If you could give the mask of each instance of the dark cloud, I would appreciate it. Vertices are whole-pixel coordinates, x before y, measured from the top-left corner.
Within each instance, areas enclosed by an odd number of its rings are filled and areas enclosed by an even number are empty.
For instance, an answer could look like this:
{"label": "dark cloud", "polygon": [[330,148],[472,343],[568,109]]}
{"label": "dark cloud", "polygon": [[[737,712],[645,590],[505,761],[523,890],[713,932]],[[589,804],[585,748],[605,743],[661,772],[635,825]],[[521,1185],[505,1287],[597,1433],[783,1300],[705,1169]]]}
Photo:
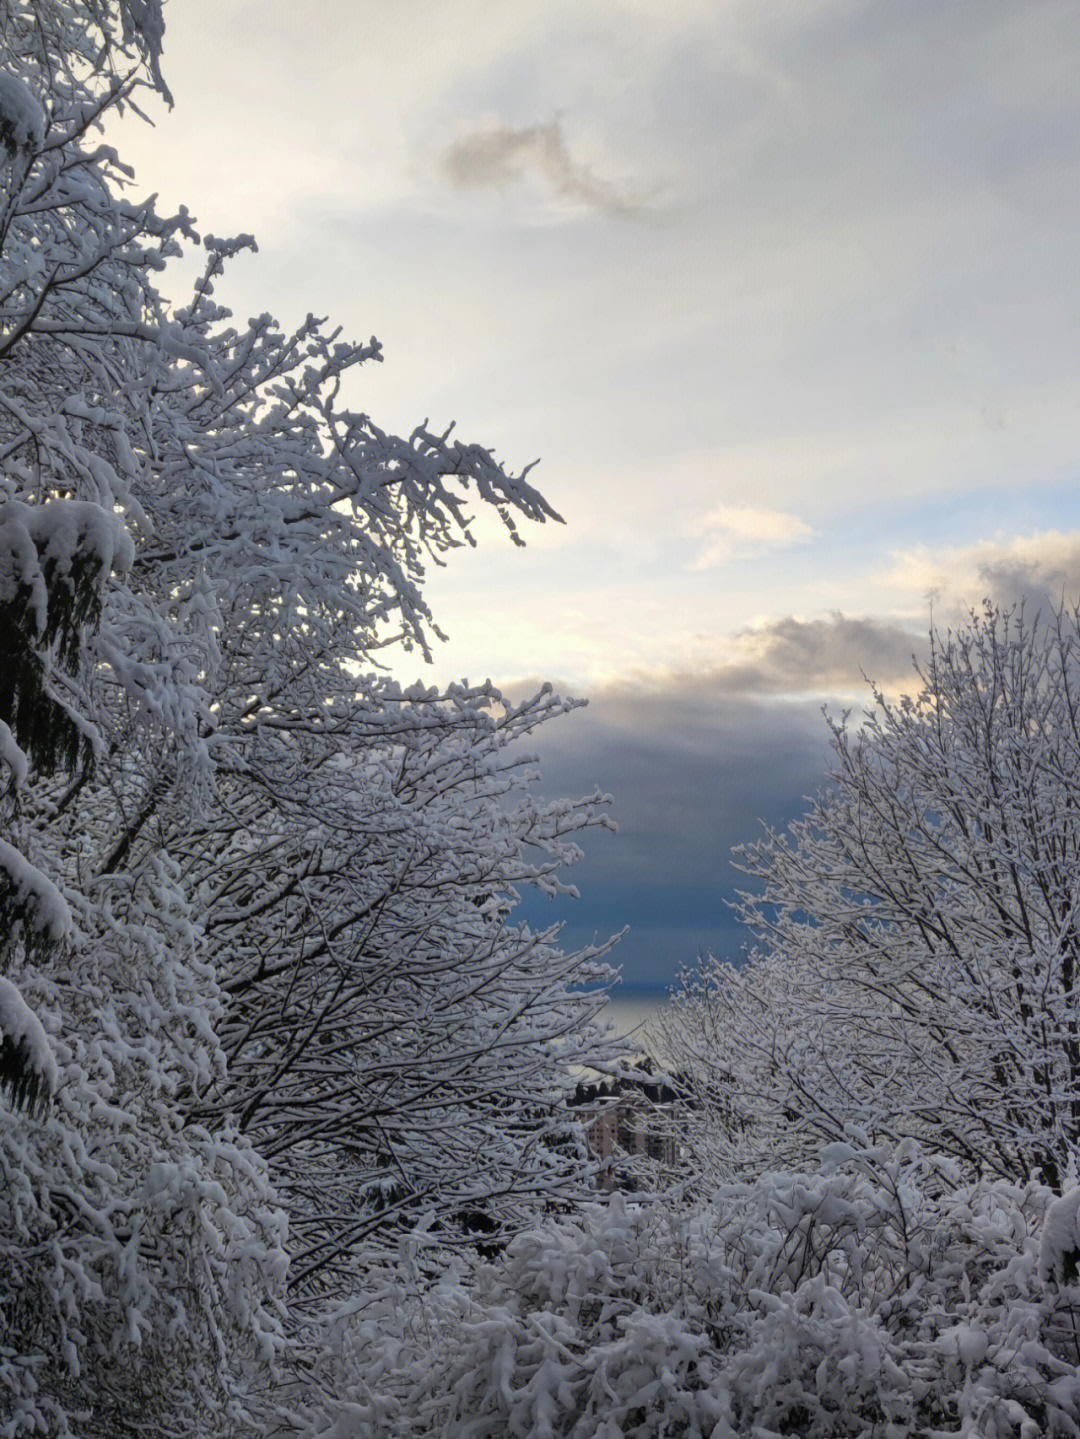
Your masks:
{"label": "dark cloud", "polygon": [[581,892],[581,900],[529,901],[524,912],[532,923],[566,922],[565,942],[576,945],[632,927],[614,955],[629,981],[667,981],[706,950],[737,958],[745,938],[728,905],[744,881],[732,864],[732,848],[760,837],[763,824],[779,828],[805,811],[806,799],[824,784],[831,735],[821,712],[823,700],[837,713],[857,694],[873,699],[862,673],[891,688],[912,676],[912,655],[921,647],[919,635],[889,621],[838,615],[813,622],[786,617],[735,637],[735,659],[695,673],[640,672],[593,691],[588,707],[537,734],[546,793],[552,796],[587,792],[597,786],[613,795],[613,811],[620,833],[585,837],[586,858],[570,876]]}
{"label": "dark cloud", "polygon": [[979,575],[987,596],[998,603],[1008,605],[1023,599],[1028,608],[1048,609],[1080,600],[1080,534],[1044,536],[1041,553],[1034,541],[1028,545],[1006,547],[1001,554],[985,556],[979,566]]}
{"label": "dark cloud", "polygon": [[590,208],[612,216],[628,217],[647,209],[649,199],[623,185],[596,176],[589,167],[573,159],[559,119],[547,123],[518,127],[495,125],[469,131],[440,154],[440,171],[458,188],[503,188],[522,179],[528,172],[539,178],[554,195],[582,203]]}
{"label": "dark cloud", "polygon": [[865,688],[866,679],[887,688],[911,676],[913,657],[925,638],[906,627],[888,620],[835,614],[826,619],[802,620],[789,616],[740,633],[735,642],[746,657],[731,661],[716,672],[717,679],[726,689],[754,693],[848,693]]}
{"label": "dark cloud", "polygon": [[[745,882],[732,862],[732,848],[760,837],[763,824],[780,829],[805,811],[807,799],[828,782],[830,732],[822,714],[873,703],[867,679],[894,693],[918,687],[912,664],[925,650],[929,624],[913,630],[890,619],[838,615],[807,621],[788,616],[743,632],[732,639],[728,659],[696,672],[640,671],[595,690],[587,707],[537,733],[545,793],[552,796],[584,793],[598,786],[611,795],[620,833],[585,837],[586,858],[570,876],[581,892],[580,901],[528,899],[522,913],[534,924],[565,921],[565,944],[578,946],[631,926],[614,955],[628,982],[668,982],[706,950],[737,960],[746,938],[729,906]],[[1026,594],[1028,607],[1060,602],[1060,590],[1076,592],[1080,568],[1080,537],[1052,536],[964,553],[955,562],[991,599],[1007,604]],[[950,600],[949,619],[960,612]]]}
{"label": "dark cloud", "polygon": [[780,825],[802,812],[804,797],[819,786],[827,757],[828,732],[816,701],[770,701],[725,693],[714,677],[682,677],[651,693],[626,684],[600,691],[587,706],[537,735],[545,792],[551,796],[589,792],[595,785],[611,793],[619,834],[586,836],[584,861],[569,875],[581,891],[581,900],[530,901],[524,913],[534,925],[565,920],[567,944],[578,945],[632,927],[615,954],[629,981],[668,980],[705,950],[736,956],[743,938],[727,906],[740,882],[731,862],[732,846],[758,837],[763,822]]}
{"label": "dark cloud", "polygon": [[838,614],[807,621],[790,615],[746,629],[730,638],[723,658],[690,674],[655,670],[633,672],[596,693],[600,703],[631,701],[638,695],[675,690],[688,695],[763,696],[850,695],[865,692],[868,681],[889,689],[902,685],[913,673],[913,660],[925,647],[926,633],[891,620]]}

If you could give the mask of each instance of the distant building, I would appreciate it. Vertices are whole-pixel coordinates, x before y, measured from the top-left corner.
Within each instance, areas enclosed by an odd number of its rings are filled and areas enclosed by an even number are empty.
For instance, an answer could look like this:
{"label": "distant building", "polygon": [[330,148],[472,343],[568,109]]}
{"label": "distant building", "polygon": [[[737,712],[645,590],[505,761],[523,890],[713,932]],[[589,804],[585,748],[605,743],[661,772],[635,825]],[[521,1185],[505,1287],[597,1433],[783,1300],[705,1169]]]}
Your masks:
{"label": "distant building", "polygon": [[586,1139],[592,1153],[602,1161],[601,1182],[606,1189],[632,1189],[636,1187],[632,1160],[649,1160],[668,1171],[677,1171],[681,1162],[674,1121],[675,1105],[682,1098],[665,1077],[655,1077],[652,1062],[647,1058],[637,1062],[632,1071],[611,1079],[583,1080],[578,1083],[572,1103],[583,1112]]}

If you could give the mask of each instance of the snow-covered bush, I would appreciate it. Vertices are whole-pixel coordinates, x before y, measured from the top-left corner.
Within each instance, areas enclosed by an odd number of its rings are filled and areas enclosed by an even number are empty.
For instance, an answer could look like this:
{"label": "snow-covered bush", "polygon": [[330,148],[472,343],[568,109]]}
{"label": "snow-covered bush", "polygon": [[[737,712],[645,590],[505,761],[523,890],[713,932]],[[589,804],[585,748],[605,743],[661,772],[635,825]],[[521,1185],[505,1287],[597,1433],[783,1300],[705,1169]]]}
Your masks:
{"label": "snow-covered bush", "polygon": [[723,1185],[706,1204],[628,1203],[620,1197],[523,1234],[468,1287],[450,1278],[424,1296],[411,1291],[407,1261],[381,1296],[340,1319],[335,1360],[348,1380],[337,1407],[310,1425],[320,1439],[437,1435],[445,1439],[562,1436],[566,1439],[735,1439],[796,1435],[803,1439],[894,1439],[954,1435],[999,1439],[1075,1434],[1080,1420],[1080,1289],[1054,1272],[1055,1234],[1075,1240],[1075,1194],[1068,1198],[1069,1222],[1058,1223],[1052,1191],[997,1180],[951,1189],[948,1161],[933,1163],[913,1149],[856,1151],[836,1146],[819,1175],[765,1175],[752,1183]]}

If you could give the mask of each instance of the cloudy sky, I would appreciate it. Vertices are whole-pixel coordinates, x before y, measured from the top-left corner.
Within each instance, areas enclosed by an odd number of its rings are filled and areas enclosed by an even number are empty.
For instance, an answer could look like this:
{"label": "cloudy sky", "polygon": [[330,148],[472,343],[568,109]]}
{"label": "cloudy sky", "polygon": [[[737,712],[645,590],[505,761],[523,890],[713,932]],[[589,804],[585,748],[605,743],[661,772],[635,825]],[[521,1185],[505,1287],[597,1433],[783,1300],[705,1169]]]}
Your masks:
{"label": "cloudy sky", "polygon": [[535,478],[567,523],[534,531],[522,552],[481,521],[478,546],[430,578],[429,599],[449,638],[427,678],[549,679],[592,702],[542,746],[551,792],[598,782],[614,794],[621,835],[597,838],[577,875],[583,898],[566,913],[570,941],[633,926],[620,950],[628,979],[666,979],[707,944],[735,954],[739,941],[723,902],[733,886],[730,846],[798,813],[824,764],[823,704],[862,703],[865,676],[901,688],[933,613],[945,623],[984,597],[1080,591],[1080,14],[1074,0],[381,0],[170,0],[165,71],[178,103],[150,129],[129,123],[116,138],[146,187],[190,208],[208,232],[255,231],[260,246],[218,290],[242,317],[270,309],[285,323],[314,310],[384,344],[386,362],[358,379],[351,401],[386,428],[451,422],[517,468],[539,457]]}

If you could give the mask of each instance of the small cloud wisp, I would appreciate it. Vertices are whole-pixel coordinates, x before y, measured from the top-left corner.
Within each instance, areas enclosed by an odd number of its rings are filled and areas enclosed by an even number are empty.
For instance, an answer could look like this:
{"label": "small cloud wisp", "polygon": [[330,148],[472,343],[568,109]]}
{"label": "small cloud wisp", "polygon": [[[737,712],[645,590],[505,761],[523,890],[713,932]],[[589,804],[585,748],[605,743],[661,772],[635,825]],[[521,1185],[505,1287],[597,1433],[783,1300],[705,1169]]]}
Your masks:
{"label": "small cloud wisp", "polygon": [[553,194],[610,216],[629,217],[648,209],[648,198],[625,187],[595,175],[591,169],[571,156],[560,120],[554,119],[547,123],[520,127],[492,125],[470,131],[451,144],[440,156],[440,171],[458,190],[502,188],[519,181],[529,172],[540,179]]}
{"label": "small cloud wisp", "polygon": [[783,549],[812,538],[816,532],[797,516],[776,511],[724,505],[715,509],[705,516],[703,524],[707,537],[703,550],[692,565],[695,570],[705,570],[732,559],[752,558],[772,549]]}

